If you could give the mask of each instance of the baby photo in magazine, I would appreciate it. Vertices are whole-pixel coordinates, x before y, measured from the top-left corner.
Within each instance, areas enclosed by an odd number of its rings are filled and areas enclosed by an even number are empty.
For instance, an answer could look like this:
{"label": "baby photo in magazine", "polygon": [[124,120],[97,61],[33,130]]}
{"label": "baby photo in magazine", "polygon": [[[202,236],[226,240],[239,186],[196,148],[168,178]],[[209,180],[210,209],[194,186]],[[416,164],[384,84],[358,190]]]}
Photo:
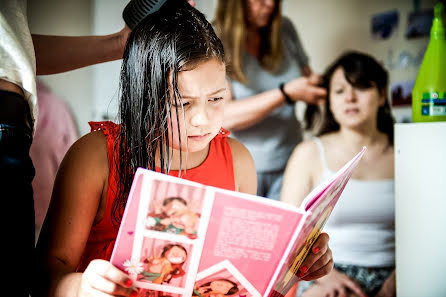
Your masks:
{"label": "baby photo in magazine", "polygon": [[242,274],[242,273],[235,268],[229,260],[225,260],[201,272],[197,276],[197,280],[194,286],[193,296],[200,297],[223,297],[227,296],[240,297],[251,297],[260,296],[260,294],[248,281]]}
{"label": "baby photo in magazine", "polygon": [[149,208],[145,223],[148,230],[151,230],[187,236],[188,238],[193,239],[197,238],[197,233],[200,220],[203,195],[203,189],[184,187],[179,188],[177,187],[167,187],[167,184],[160,181],[155,186],[153,190],[154,194],[149,206]]}
{"label": "baby photo in magazine", "polygon": [[182,243],[177,243],[160,239],[152,238],[144,238],[141,255],[139,261],[129,260],[124,263],[125,270],[137,280],[143,283],[149,283],[183,288],[185,286],[186,274],[189,263],[190,262],[188,256],[191,252],[192,246]]}
{"label": "baby photo in magazine", "polygon": [[140,289],[138,292],[138,293],[137,297],[180,297],[183,295],[179,294],[169,293],[164,292],[156,291],[145,289]]}
{"label": "baby photo in magazine", "polygon": [[144,252],[142,256],[143,270],[140,274],[141,275],[140,280],[149,281],[156,284],[167,284],[181,287],[184,286],[183,276],[186,274],[185,269],[187,270],[188,251],[189,247],[184,244],[171,243],[161,240],[146,239],[143,248]]}
{"label": "baby photo in magazine", "polygon": [[[206,297],[212,297],[235,296],[239,296],[239,284],[229,279],[223,278],[211,278],[213,279],[201,285],[196,287],[194,290],[193,296]],[[246,294],[243,295],[246,296]]]}
{"label": "baby photo in magazine", "polygon": [[184,235],[192,239],[195,239],[197,235],[197,229],[199,222],[200,214],[192,210],[190,205],[187,200],[181,197],[174,196],[165,198],[162,202],[154,200],[153,205],[153,211],[149,210],[146,221],[146,227],[150,230],[165,232],[176,234]]}

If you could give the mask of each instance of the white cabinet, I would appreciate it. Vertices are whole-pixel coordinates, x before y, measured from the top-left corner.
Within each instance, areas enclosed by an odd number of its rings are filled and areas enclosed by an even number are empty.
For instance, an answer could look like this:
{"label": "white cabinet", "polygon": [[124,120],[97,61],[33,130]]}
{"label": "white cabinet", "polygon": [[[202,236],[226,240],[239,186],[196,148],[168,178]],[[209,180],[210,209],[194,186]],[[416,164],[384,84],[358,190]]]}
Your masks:
{"label": "white cabinet", "polygon": [[431,297],[446,296],[446,122],[430,123],[395,124],[395,179],[396,201],[396,260],[397,296],[406,297],[416,296]]}

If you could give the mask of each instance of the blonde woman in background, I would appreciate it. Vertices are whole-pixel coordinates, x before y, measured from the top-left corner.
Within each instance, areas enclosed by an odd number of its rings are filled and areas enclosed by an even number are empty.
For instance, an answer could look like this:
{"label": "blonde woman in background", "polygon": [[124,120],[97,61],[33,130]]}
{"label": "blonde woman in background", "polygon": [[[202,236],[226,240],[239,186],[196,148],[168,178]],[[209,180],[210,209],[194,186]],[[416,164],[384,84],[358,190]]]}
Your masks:
{"label": "blonde woman in background", "polygon": [[267,0],[222,0],[218,2],[214,23],[216,31],[222,41],[229,60],[229,69],[230,97],[225,113],[224,128],[231,130],[233,136],[243,143],[251,153],[255,162],[258,178],[257,195],[279,200],[283,173],[287,161],[293,149],[302,139],[302,135],[299,123],[295,115],[294,104],[297,100],[315,105],[327,95],[325,89],[318,87],[319,77],[313,74],[306,55],[297,33],[290,20],[281,15],[281,1]]}

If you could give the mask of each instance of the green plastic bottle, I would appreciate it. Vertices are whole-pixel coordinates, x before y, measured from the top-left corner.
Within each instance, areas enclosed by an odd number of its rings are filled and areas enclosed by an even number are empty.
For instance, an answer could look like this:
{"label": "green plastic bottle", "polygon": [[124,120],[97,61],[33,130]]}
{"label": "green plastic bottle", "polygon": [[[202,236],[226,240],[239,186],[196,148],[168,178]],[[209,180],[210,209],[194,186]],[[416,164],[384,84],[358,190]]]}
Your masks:
{"label": "green plastic bottle", "polygon": [[446,121],[446,51],[445,28],[443,21],[443,15],[444,9],[443,4],[440,2],[434,6],[434,17],[430,35],[430,40],[420,68],[417,77],[412,93],[412,112],[413,122],[425,122]]}

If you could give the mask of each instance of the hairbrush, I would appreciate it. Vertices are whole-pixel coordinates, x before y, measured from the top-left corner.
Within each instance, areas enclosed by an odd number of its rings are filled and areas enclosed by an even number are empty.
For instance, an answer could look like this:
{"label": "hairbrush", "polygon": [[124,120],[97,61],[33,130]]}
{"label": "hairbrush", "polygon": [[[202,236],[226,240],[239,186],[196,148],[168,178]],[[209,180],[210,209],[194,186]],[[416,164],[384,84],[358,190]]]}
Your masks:
{"label": "hairbrush", "polygon": [[167,0],[131,0],[126,6],[123,11],[123,18],[126,24],[129,28],[133,30],[136,26],[139,23],[147,16],[159,10]]}

